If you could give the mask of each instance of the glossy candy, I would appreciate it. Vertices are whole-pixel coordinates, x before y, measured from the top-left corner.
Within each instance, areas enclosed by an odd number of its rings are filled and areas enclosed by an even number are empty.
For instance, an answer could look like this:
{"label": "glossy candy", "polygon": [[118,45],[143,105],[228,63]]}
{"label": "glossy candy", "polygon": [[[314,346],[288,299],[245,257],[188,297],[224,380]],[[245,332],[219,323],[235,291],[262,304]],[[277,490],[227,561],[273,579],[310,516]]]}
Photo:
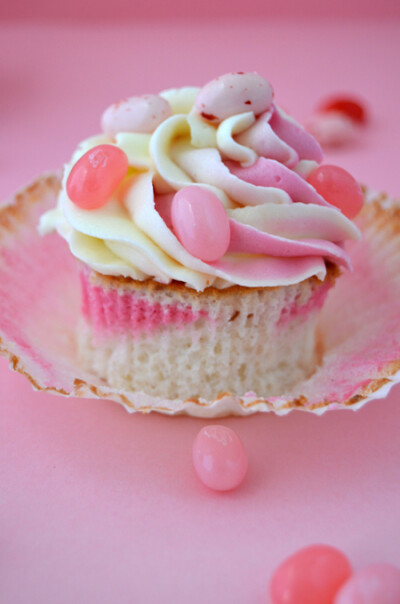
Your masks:
{"label": "glossy candy", "polygon": [[325,545],[312,545],[300,550],[285,560],[274,572],[270,585],[271,604],[332,604],[335,595],[339,589],[348,579],[352,572],[350,564],[346,556],[336,548]]}
{"label": "glossy candy", "polygon": [[341,210],[345,216],[351,219],[355,217],[361,209],[363,204],[363,194],[360,186],[354,178],[346,171],[339,167],[331,165],[322,165],[311,172],[308,176],[308,181],[324,199]]}
{"label": "glossy candy", "polygon": [[337,594],[334,600],[334,604],[400,604],[400,570],[392,565],[386,564],[375,564],[362,569],[354,574],[343,586]]}
{"label": "glossy candy", "polygon": [[199,186],[190,186],[182,189],[175,194],[171,207],[171,218],[175,234],[181,243],[189,253],[205,262],[212,262],[217,260],[225,254],[228,248],[230,240],[230,232],[229,221],[223,204],[215,194],[208,190]]}
{"label": "glossy candy", "polygon": [[113,145],[104,144],[94,147],[83,155],[76,163],[73,167],[67,179],[66,186],[67,193],[70,200],[82,209],[90,210],[100,208],[107,202],[114,191],[122,181],[127,173],[129,165],[127,155],[120,149]]}
{"label": "glossy candy", "polygon": [[271,85],[263,78],[256,73],[252,73],[236,72],[223,75],[207,83],[200,91],[197,96],[195,106],[197,112],[205,119],[213,123],[218,123],[227,118],[233,115],[251,111],[256,115],[261,114],[269,108],[272,102],[273,92]]}
{"label": "glossy candy", "polygon": [[222,425],[210,425],[202,429],[197,436],[193,445],[193,461],[195,469],[200,479],[205,485],[214,490],[223,491],[230,490],[240,485],[246,474],[248,462],[246,452],[242,442],[234,431]]}
{"label": "glossy candy", "polygon": [[118,133],[123,132],[148,133],[152,133],[160,123],[172,115],[171,107],[165,99],[158,95],[150,94],[136,97],[131,97],[114,104],[107,108],[103,114],[101,121],[103,131],[110,136],[114,136]]}
{"label": "glossy candy", "polygon": [[361,101],[351,96],[346,96],[332,96],[322,101],[317,108],[317,112],[339,112],[356,122],[363,125],[367,120],[367,112],[365,107]]}

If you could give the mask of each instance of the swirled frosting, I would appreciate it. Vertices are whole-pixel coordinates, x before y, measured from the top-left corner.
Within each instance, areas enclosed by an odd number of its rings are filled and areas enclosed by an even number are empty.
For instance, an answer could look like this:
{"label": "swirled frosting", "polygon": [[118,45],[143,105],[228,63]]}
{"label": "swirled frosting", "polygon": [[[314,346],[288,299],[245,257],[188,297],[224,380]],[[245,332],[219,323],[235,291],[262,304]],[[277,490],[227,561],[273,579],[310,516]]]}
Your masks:
{"label": "swirled frosting", "polygon": [[[325,277],[327,260],[349,269],[350,263],[343,246],[344,240],[360,238],[358,229],[343,213],[323,198],[306,180],[307,176],[322,160],[321,148],[308,133],[275,104],[270,85],[257,74],[228,74],[211,82],[201,89],[191,87],[167,90],[157,95],[127,99],[107,109],[102,120],[104,133],[81,142],[65,170],[57,207],[43,216],[39,227],[42,234],[56,229],[67,242],[73,255],[100,273],[144,280],[151,278],[166,285],[174,279],[200,291],[210,286],[222,288],[236,284],[249,287],[289,285],[316,275],[322,281]],[[206,262],[190,254],[177,237],[171,219],[171,204],[176,192],[188,186],[202,187],[215,194],[225,207],[230,227],[230,242],[226,253],[216,261]],[[125,179],[101,208],[87,210],[79,207],[68,197],[66,183],[72,168],[87,151],[101,144],[117,145],[126,155],[130,166]]]}

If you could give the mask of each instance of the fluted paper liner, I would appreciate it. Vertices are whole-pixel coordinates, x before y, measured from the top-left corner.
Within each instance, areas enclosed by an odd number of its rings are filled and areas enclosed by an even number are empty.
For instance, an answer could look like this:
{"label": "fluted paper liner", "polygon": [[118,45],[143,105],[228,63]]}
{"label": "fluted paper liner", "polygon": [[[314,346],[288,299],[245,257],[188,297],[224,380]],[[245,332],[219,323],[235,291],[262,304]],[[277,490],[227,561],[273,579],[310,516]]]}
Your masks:
{"label": "fluted paper liner", "polygon": [[41,214],[55,205],[60,182],[58,175],[48,175],[41,178],[0,207],[0,352],[9,358],[11,367],[27,377],[35,389],[67,396],[109,399],[124,405],[128,411],[148,412],[153,410],[168,414],[186,413],[193,416],[214,417],[232,414],[245,415],[260,411],[271,411],[282,415],[296,408],[320,414],[329,409],[349,408],[355,411],[371,399],[384,398],[392,386],[400,380],[400,203],[390,199],[384,194],[365,193],[366,203],[357,220],[363,234],[363,241],[351,242],[348,247],[354,270],[343,274],[329,294],[321,315],[320,330],[325,349],[321,364],[312,377],[278,397],[263,398],[262,393],[249,392],[239,396],[228,392],[221,393],[214,399],[165,400],[139,392],[120,391],[111,387],[96,375],[82,371],[77,357],[76,332],[80,314],[80,290],[77,264],[63,239],[56,234],[40,237],[36,228]]}

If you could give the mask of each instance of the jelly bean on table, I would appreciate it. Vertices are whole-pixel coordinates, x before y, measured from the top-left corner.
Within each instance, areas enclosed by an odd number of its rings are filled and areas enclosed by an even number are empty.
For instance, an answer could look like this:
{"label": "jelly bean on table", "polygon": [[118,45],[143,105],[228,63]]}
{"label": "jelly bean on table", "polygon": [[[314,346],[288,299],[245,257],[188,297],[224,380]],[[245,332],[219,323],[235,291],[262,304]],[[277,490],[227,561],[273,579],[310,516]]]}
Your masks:
{"label": "jelly bean on table", "polygon": [[345,95],[339,96],[332,96],[323,100],[318,106],[317,112],[339,112],[356,122],[360,124],[365,124],[367,121],[367,110],[364,104],[361,100],[349,95],[343,96]]}
{"label": "jelly bean on table", "polygon": [[364,568],[356,572],[343,586],[336,595],[334,600],[334,604],[400,604],[400,570],[392,565],[386,564],[376,564]]}
{"label": "jelly bean on table", "polygon": [[339,549],[326,545],[311,545],[300,550],[281,563],[273,574],[270,585],[271,604],[332,604],[335,595],[339,589],[349,578],[352,572],[351,566],[347,558]]}
{"label": "jelly bean on table", "polygon": [[221,425],[211,425],[205,427],[200,431],[195,440],[193,446],[193,461],[196,472],[203,483],[211,489],[219,491],[225,491],[233,489],[239,486],[242,482],[246,474],[248,464],[247,455],[243,444],[235,432],[229,428]]}

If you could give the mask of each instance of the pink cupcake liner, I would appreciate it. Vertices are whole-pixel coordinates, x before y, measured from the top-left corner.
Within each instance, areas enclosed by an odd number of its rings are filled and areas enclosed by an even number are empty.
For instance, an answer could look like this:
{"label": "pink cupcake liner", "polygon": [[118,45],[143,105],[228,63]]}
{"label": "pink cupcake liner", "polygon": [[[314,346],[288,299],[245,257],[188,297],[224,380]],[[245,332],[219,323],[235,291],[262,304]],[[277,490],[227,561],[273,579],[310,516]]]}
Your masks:
{"label": "pink cupcake liner", "polygon": [[197,321],[202,317],[207,318],[209,314],[204,310],[195,311],[188,305],[175,303],[167,304],[152,303],[143,297],[136,297],[129,294],[119,294],[116,289],[111,288],[105,289],[92,283],[90,277],[90,271],[82,270],[80,274],[82,297],[82,309],[83,315],[91,324],[96,332],[100,333],[104,332],[123,333],[127,331],[131,334],[149,333],[160,327],[173,325],[178,329],[184,326]]}
{"label": "pink cupcake liner", "polygon": [[[321,364],[313,376],[278,397],[263,398],[262,393],[248,392],[240,396],[225,392],[213,400],[198,399],[174,400],[150,396],[143,393],[116,390],[95,375],[82,370],[78,358],[76,334],[81,318],[81,290],[78,264],[71,254],[65,241],[56,234],[41,238],[37,231],[39,216],[54,205],[60,184],[58,175],[48,175],[39,179],[0,208],[0,352],[9,359],[11,367],[27,377],[35,389],[67,396],[110,399],[123,405],[129,411],[149,412],[153,410],[168,414],[184,413],[201,417],[214,417],[232,414],[246,415],[261,411],[271,411],[281,415],[295,409],[321,414],[330,409],[348,408],[356,410],[370,400],[385,397],[392,386],[400,380],[400,203],[383,194],[366,192],[366,203],[357,221],[363,233],[363,241],[350,243],[347,248],[355,271],[344,273],[329,293],[321,314],[320,330],[325,343],[325,351]],[[183,308],[181,321],[190,320]],[[151,316],[142,320],[151,322]]]}

